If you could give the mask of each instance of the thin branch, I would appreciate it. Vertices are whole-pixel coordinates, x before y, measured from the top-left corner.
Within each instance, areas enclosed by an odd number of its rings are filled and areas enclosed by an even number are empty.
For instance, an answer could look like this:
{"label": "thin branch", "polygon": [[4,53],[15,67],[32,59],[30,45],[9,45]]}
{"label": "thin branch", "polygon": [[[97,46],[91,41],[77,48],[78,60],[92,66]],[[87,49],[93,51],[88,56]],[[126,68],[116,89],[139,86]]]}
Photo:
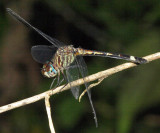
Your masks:
{"label": "thin branch", "polygon": [[[0,107],[0,113],[2,113],[10,110],[16,108],[32,103],[33,103],[42,99],[44,99],[47,94],[50,96],[60,92],[60,91],[64,91],[70,89],[70,85],[69,84],[64,87],[64,85],[58,87],[52,90],[49,90],[40,94],[34,96],[29,98],[27,98],[23,100],[16,102]],[[126,69],[131,68],[137,66],[136,64],[132,63],[124,63],[124,64],[116,66],[116,67],[111,68],[107,70],[102,71],[95,74],[93,74],[89,76],[85,77],[85,82],[91,82],[102,78],[107,77],[111,75]],[[160,59],[160,52],[144,57],[148,62],[150,62],[154,60]],[[79,79],[70,83],[72,87],[77,86],[84,84],[84,80],[83,79]],[[64,89],[61,89],[62,88]]]}
{"label": "thin branch", "polygon": [[46,95],[45,98],[45,104],[48,118],[50,130],[51,130],[51,133],[55,133],[55,131],[52,119],[51,114],[51,109],[49,100],[50,96],[48,95]]}
{"label": "thin branch", "polygon": [[89,90],[95,86],[96,86],[102,82],[106,77],[105,77],[98,79],[98,82],[94,83],[89,85],[89,87],[83,91],[79,97],[79,102],[80,102],[82,98],[87,91],[87,89]]}

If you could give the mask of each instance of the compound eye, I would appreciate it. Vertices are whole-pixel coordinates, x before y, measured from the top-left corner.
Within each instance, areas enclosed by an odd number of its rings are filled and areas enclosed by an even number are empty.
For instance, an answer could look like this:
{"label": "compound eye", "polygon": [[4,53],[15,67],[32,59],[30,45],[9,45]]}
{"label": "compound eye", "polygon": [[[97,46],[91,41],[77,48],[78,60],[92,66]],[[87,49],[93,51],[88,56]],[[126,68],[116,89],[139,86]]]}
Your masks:
{"label": "compound eye", "polygon": [[54,68],[52,67],[54,66],[50,65],[50,72],[52,73]]}
{"label": "compound eye", "polygon": [[46,62],[43,66],[43,68],[41,72],[42,72],[42,76],[43,75],[46,77],[51,78],[56,76],[57,75],[57,71],[55,70],[52,62]]}
{"label": "compound eye", "polygon": [[52,73],[56,74],[57,72],[54,67],[53,64],[49,64],[49,71]]}

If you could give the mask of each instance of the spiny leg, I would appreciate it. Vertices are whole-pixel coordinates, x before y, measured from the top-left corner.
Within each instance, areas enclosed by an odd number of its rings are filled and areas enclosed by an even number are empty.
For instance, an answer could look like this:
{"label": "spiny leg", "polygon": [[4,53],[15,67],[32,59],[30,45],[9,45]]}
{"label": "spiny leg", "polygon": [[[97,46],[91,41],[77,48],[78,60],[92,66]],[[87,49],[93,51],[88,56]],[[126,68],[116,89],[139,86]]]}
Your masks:
{"label": "spiny leg", "polygon": [[[62,79],[59,83],[57,82],[56,86],[54,88],[58,87],[60,84],[61,86],[61,84],[64,80],[64,78],[62,78]],[[52,89],[51,86],[50,89]],[[53,85],[52,83],[51,85]],[[55,80],[55,79],[54,78],[54,80]]]}
{"label": "spiny leg", "polygon": [[65,79],[66,83],[60,90],[60,93],[64,87],[68,84],[68,81],[64,73],[62,72],[64,71],[61,71],[63,78],[64,81]]}
{"label": "spiny leg", "polygon": [[59,83],[60,78],[60,74],[58,74],[57,82],[56,87],[59,86],[60,82]]}
{"label": "spiny leg", "polygon": [[[53,84],[56,78],[57,77],[55,77],[52,82],[50,86],[50,89],[52,89]],[[56,87],[55,86],[55,88],[56,88]]]}
{"label": "spiny leg", "polygon": [[60,73],[59,75],[58,73],[57,78],[55,77],[52,82],[50,87],[50,89],[52,89],[51,86],[52,87],[55,80],[56,78],[57,79],[57,83],[54,88],[57,88],[55,87],[59,86],[63,79],[59,82],[60,78]]}
{"label": "spiny leg", "polygon": [[64,79],[63,77],[59,84],[60,86],[61,84],[64,80]]}

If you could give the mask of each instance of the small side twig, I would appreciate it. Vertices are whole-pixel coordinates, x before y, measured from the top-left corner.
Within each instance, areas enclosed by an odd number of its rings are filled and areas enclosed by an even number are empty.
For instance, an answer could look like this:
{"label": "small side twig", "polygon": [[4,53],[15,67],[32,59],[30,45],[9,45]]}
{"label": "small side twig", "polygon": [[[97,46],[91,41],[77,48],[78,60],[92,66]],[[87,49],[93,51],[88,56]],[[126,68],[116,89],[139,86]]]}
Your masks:
{"label": "small side twig", "polygon": [[[88,90],[89,90],[95,86],[96,86],[102,82],[106,77],[98,79],[98,82],[94,83],[89,85]],[[81,94],[79,97],[79,102],[80,102],[82,98],[87,91],[87,89],[85,89]]]}
{"label": "small side twig", "polygon": [[[48,94],[50,96],[63,91],[70,89],[70,85],[66,85],[65,88],[63,84],[62,86],[60,86],[51,90],[49,90],[40,94],[33,96],[29,98],[24,99],[20,101],[19,101],[0,107],[0,113],[2,113],[19,107],[24,106],[28,104],[30,104],[45,98],[46,94]],[[101,78],[110,76],[111,75],[126,69],[131,68],[137,66],[136,64],[132,63],[124,63],[124,64],[102,71],[95,74],[93,74],[89,76],[85,77],[85,82],[91,82]],[[148,62],[148,63],[154,60],[160,59],[160,52],[144,57]],[[78,79],[78,80],[71,82],[72,87],[78,86],[84,84],[84,80],[82,79]],[[61,89],[62,88],[64,89]]]}
{"label": "small side twig", "polygon": [[46,93],[45,100],[45,104],[48,118],[50,130],[51,130],[51,133],[55,133],[55,131],[52,119],[51,114],[51,109],[49,100],[50,96],[47,94]]}

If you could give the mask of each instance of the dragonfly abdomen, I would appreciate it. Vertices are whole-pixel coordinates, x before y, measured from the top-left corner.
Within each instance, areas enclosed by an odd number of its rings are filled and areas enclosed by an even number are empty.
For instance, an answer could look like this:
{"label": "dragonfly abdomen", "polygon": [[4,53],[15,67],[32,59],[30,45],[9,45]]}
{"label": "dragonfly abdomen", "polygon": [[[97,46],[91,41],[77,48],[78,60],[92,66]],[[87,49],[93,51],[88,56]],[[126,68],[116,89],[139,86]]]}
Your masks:
{"label": "dragonfly abdomen", "polygon": [[128,55],[115,53],[105,52],[90,50],[83,49],[81,48],[77,48],[77,50],[76,55],[83,56],[95,56],[108,57],[117,59],[121,59],[129,61],[140,64],[143,64],[147,62],[148,61],[144,59],[144,58],[132,56]]}

